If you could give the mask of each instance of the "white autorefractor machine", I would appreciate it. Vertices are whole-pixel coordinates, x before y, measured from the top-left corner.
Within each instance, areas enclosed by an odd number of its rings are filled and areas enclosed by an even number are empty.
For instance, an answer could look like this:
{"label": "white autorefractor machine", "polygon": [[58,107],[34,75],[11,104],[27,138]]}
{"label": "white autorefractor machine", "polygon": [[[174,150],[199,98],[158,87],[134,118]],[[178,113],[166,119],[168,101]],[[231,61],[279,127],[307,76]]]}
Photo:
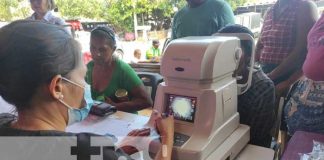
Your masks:
{"label": "white autorefractor machine", "polygon": [[177,160],[233,160],[249,141],[249,126],[239,124],[239,115],[237,111],[237,87],[236,80],[232,75],[238,64],[241,52],[239,39],[234,37],[214,36],[209,37],[190,37],[174,40],[169,44],[164,53],[163,59],[161,63],[161,72],[165,82],[159,85],[155,101],[154,108],[160,112],[174,115],[175,121],[175,138],[173,150],[172,159]]}

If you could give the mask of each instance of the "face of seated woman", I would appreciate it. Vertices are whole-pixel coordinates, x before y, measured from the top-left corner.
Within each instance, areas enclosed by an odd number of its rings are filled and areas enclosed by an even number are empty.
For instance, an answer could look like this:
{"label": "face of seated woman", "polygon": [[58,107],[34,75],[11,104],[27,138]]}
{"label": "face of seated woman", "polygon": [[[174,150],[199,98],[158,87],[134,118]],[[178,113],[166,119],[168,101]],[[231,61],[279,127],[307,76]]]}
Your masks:
{"label": "face of seated woman", "polygon": [[114,51],[112,47],[109,44],[107,39],[100,37],[92,37],[90,41],[90,49],[92,57],[95,63],[100,65],[100,64],[104,65],[105,64],[110,64],[112,61],[113,56],[112,56]]}
{"label": "face of seated woman", "polygon": [[114,38],[114,33],[110,29],[103,27],[97,27],[91,32],[90,45],[90,51],[93,59],[96,64],[103,65],[110,65],[113,59],[113,54],[116,48],[115,46],[116,44]]}
{"label": "face of seated woman", "polygon": [[0,46],[7,46],[0,49],[0,70],[3,74],[0,78],[0,95],[8,102],[16,106],[18,113],[18,119],[11,127],[28,130],[59,130],[64,131],[69,122],[81,120],[80,116],[75,114],[77,110],[82,110],[85,105],[85,90],[86,83],[84,79],[86,72],[86,68],[81,59],[81,53],[79,44],[63,29],[57,26],[35,21],[16,21],[0,29]]}

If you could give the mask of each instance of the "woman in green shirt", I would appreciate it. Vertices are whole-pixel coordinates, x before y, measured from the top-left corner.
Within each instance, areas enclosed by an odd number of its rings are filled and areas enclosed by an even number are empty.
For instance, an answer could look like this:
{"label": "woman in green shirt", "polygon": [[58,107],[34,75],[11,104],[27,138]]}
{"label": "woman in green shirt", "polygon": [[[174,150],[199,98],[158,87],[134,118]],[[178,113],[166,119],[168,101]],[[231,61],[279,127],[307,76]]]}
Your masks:
{"label": "woman in green shirt", "polygon": [[[127,64],[121,60],[113,56],[113,54],[116,48],[116,44],[114,32],[110,28],[106,27],[98,27],[91,31],[90,45],[90,49],[93,60],[87,64],[88,70],[86,80],[91,86],[91,90],[93,99],[100,101],[104,101],[108,103],[116,106],[118,110],[129,112],[134,112],[152,106],[152,101],[150,97],[146,91],[142,82],[137,75],[133,69]],[[117,99],[116,94],[116,90],[126,90],[127,94],[126,101],[124,100]]]}

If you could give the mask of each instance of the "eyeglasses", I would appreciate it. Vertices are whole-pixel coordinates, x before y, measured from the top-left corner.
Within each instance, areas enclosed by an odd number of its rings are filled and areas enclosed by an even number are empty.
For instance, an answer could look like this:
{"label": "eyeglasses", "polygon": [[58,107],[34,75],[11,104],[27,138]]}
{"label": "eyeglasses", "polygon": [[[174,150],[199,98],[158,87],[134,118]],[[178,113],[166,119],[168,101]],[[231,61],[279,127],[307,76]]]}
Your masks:
{"label": "eyeglasses", "polygon": [[64,77],[62,77],[62,79],[75,85],[84,89],[85,87],[80,84],[79,84]]}

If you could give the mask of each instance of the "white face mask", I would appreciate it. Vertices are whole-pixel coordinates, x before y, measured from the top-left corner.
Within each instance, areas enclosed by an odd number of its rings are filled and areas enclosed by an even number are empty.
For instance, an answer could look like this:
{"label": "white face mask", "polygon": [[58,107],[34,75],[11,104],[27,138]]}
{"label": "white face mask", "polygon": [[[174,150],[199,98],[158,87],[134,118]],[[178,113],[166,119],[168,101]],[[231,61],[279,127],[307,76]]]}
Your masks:
{"label": "white face mask", "polygon": [[94,102],[91,96],[91,89],[89,84],[86,84],[84,87],[74,82],[63,77],[62,78],[62,79],[84,89],[84,97],[83,99],[85,103],[83,104],[82,108],[78,109],[80,107],[72,107],[66,103],[61,99],[58,100],[62,103],[62,104],[68,108],[68,116],[69,120],[68,121],[68,125],[70,125],[76,122],[79,122],[83,120],[87,117]]}

